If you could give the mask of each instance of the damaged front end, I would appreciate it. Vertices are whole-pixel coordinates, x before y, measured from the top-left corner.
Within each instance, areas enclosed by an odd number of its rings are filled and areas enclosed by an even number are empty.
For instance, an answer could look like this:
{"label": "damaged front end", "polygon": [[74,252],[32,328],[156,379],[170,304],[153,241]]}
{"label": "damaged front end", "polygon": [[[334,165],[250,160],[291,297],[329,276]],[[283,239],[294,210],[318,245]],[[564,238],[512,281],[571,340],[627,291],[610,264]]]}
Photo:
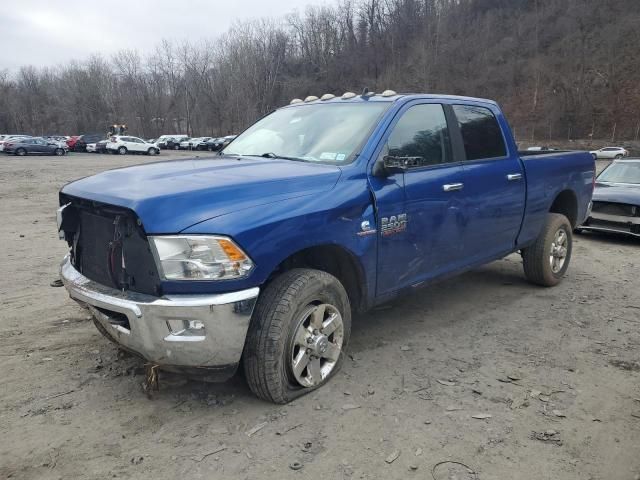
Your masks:
{"label": "damaged front end", "polygon": [[69,252],[61,264],[60,275],[70,297],[89,310],[99,331],[120,346],[167,370],[197,372],[213,380],[224,380],[235,372],[242,353],[251,315],[259,292],[259,288],[221,294],[163,295],[161,279],[143,226],[133,211],[117,207],[61,194],[58,221],[60,235],[69,245]]}

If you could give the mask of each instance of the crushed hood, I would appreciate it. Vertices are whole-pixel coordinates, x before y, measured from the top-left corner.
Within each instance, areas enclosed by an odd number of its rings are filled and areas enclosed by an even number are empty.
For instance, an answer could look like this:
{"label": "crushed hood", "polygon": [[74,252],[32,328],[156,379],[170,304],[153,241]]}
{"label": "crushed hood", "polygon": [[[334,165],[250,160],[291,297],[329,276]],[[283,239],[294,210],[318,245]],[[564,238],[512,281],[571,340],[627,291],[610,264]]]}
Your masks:
{"label": "crushed hood", "polygon": [[193,225],[212,218],[252,207],[298,197],[306,197],[333,188],[340,175],[340,169],[335,166],[286,160],[250,157],[213,157],[159,162],[111,170],[67,184],[62,190],[64,194],[130,209],[137,213],[147,233],[177,233]]}
{"label": "crushed hood", "polygon": [[640,205],[640,185],[624,184],[612,184],[596,183],[596,187],[593,196],[593,201],[598,201],[622,203],[636,205]]}

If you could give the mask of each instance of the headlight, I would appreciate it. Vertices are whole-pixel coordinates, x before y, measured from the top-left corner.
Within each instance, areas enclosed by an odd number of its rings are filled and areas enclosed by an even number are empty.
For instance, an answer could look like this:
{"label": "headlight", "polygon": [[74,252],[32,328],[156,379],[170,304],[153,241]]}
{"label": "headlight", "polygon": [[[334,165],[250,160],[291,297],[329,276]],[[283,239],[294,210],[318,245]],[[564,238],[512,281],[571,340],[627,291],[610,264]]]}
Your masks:
{"label": "headlight", "polygon": [[161,277],[167,280],[226,280],[244,278],[250,273],[254,266],[252,260],[229,238],[218,236],[150,236],[150,241],[154,249],[154,253]]}

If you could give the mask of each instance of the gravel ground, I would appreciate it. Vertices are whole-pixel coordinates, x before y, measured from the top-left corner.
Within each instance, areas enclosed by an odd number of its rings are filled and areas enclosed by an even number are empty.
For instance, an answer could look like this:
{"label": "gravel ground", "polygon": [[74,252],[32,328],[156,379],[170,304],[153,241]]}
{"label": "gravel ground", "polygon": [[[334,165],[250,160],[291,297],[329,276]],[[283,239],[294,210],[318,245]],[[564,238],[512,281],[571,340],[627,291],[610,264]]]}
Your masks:
{"label": "gravel ground", "polygon": [[0,478],[25,479],[183,478],[342,479],[634,479],[640,476],[640,242],[616,236],[577,235],[572,264],[563,283],[549,290],[525,283],[517,254],[426,289],[354,319],[350,354],[341,373],[325,387],[286,406],[270,405],[254,398],[240,376],[224,384],[206,384],[167,374],[161,375],[160,389],[151,400],[142,392],[142,361],[120,352],[97,332],[86,312],[68,298],[64,289],[49,287],[66,246],[56,238],[55,215],[58,188],[70,180],[109,168],[190,154],[163,154],[160,158],[74,154],[62,158],[0,157],[0,233],[6,253],[0,259],[5,274],[0,278],[0,357],[3,363],[0,402]]}

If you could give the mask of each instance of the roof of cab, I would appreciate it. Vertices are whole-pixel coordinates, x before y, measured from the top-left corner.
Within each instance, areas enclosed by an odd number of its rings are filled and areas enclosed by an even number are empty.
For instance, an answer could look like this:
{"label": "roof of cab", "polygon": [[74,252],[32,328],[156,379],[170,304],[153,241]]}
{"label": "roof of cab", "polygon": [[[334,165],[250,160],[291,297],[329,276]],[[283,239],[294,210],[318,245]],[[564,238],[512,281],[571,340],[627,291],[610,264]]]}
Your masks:
{"label": "roof of cab", "polygon": [[386,102],[395,102],[401,100],[409,101],[414,99],[457,100],[467,102],[477,102],[498,105],[494,100],[463,96],[436,94],[402,93],[385,96],[379,93],[370,92],[366,94],[356,94],[349,98],[345,98],[338,96],[326,99],[318,98],[310,100],[308,96],[306,100],[296,99],[300,101],[283,106],[283,107],[294,107],[304,105],[323,103],[331,104],[340,103]]}

